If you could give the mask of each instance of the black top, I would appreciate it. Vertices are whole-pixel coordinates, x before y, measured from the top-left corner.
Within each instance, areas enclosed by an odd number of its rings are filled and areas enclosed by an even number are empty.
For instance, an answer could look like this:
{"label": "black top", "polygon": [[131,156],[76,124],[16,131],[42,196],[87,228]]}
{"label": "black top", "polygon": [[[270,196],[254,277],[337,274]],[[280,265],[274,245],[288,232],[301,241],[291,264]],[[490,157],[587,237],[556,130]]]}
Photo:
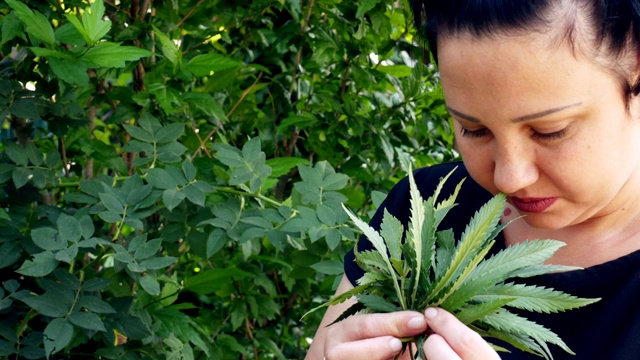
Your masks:
{"label": "black top", "polygon": [[[603,298],[598,302],[582,308],[556,314],[544,314],[526,313],[526,317],[554,331],[575,352],[576,356],[569,355],[559,348],[552,347],[553,359],[594,360],[609,360],[640,359],[640,250],[618,259],[582,270],[543,275],[522,280],[527,284],[549,287],[581,297],[592,298]],[[459,181],[466,177],[465,182],[457,198],[458,205],[451,210],[441,224],[440,229],[453,229],[457,239],[475,212],[491,198],[490,194],[471,179],[461,162],[434,166],[417,170],[414,175],[418,187],[424,198],[431,196],[438,182],[457,165],[459,167],[444,186],[441,197],[450,196]],[[384,208],[406,225],[409,220],[410,206],[409,183],[406,177],[393,188],[372,219],[370,225],[376,229],[380,227]],[[353,285],[364,273],[355,262],[352,251],[345,256],[345,272]],[[500,353],[502,359],[509,360],[539,359],[541,358],[511,348],[512,353]],[[495,253],[505,247],[504,240],[500,235],[491,253]],[[364,239],[358,245],[359,250],[372,249],[371,243]]]}

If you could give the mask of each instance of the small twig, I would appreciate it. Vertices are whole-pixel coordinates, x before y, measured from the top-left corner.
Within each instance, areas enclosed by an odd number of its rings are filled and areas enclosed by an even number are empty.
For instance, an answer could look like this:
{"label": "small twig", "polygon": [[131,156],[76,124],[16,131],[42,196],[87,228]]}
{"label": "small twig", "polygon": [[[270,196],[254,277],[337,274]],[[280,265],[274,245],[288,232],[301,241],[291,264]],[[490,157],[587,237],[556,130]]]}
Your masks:
{"label": "small twig", "polygon": [[[302,51],[303,47],[301,44],[298,50],[293,68],[293,71],[291,83],[289,91],[289,95],[293,93],[293,89],[296,83],[297,79],[297,70],[300,64],[302,56]],[[301,26],[301,36],[303,39],[306,35],[308,24],[309,23],[313,8],[315,4],[315,0],[311,0],[309,6],[304,23]]]}
{"label": "small twig", "polygon": [[192,7],[182,19],[177,23],[175,27],[178,28],[180,28],[187,19],[192,15],[196,8],[203,4],[205,0],[200,0],[196,5]]}
{"label": "small twig", "polygon": [[[244,100],[248,95],[254,86],[258,83],[264,73],[260,72],[257,78],[251,86],[244,91],[240,98],[226,115],[225,117],[228,118],[234,113],[237,108]],[[202,146],[203,147],[224,124],[224,119],[221,119],[217,125],[207,136],[204,143],[201,143],[201,146],[196,151],[193,155],[192,158],[196,156],[199,152]]]}

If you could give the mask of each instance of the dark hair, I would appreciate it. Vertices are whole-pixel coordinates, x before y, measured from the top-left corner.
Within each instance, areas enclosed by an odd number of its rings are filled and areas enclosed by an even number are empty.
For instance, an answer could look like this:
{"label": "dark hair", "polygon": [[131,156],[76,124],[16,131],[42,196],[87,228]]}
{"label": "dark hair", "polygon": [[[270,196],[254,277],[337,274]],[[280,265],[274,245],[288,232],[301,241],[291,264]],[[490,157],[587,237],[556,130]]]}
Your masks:
{"label": "dark hair", "polygon": [[[508,33],[526,30],[541,31],[551,25],[553,11],[563,6],[572,6],[585,14],[595,35],[595,46],[602,47],[614,58],[619,57],[632,47],[636,60],[640,52],[640,0],[466,0],[410,0],[415,22],[419,35],[427,42],[429,50],[437,62],[437,36],[465,32],[475,35],[491,35],[497,33]],[[631,96],[640,94],[640,79],[631,83],[625,78],[627,94]],[[577,18],[573,18],[567,30],[567,36],[575,30]],[[569,41],[575,41],[569,35]]]}

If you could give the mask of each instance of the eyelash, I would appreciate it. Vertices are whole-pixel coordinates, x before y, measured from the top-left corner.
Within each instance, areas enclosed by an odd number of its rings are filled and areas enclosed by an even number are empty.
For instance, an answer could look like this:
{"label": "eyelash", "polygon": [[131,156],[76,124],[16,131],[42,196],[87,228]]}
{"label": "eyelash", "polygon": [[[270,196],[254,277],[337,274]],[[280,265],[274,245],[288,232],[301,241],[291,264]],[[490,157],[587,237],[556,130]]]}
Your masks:
{"label": "eyelash", "polygon": [[[559,131],[548,133],[541,133],[534,131],[532,136],[538,139],[543,140],[549,141],[563,138],[566,134],[566,128]],[[461,135],[468,138],[475,139],[483,137],[487,135],[488,129],[482,129],[471,131],[461,127]]]}

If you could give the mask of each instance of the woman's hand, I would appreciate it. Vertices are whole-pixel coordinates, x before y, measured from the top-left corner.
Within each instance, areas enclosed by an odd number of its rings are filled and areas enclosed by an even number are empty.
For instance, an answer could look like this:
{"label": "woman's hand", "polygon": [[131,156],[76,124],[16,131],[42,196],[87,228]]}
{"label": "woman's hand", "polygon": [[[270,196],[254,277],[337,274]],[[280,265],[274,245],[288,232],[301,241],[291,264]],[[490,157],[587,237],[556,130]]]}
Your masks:
{"label": "woman's hand", "polygon": [[[329,326],[340,314],[354,303],[356,299],[350,299],[343,303],[330,307],[325,314],[307,354],[306,360],[344,360],[385,360],[394,358],[402,349],[401,338],[409,338],[429,330],[430,335],[425,342],[424,350],[428,360],[498,360],[500,356],[478,334],[463,324],[453,315],[442,309],[432,308],[426,310],[424,314],[411,311],[405,311],[383,314],[354,315],[338,323]],[[335,294],[340,294],[352,288],[351,282],[344,276]],[[410,355],[406,352],[402,359],[408,359]]]}
{"label": "woman's hand", "polygon": [[425,342],[424,348],[425,354],[428,360],[455,360],[459,359],[468,360],[499,360],[500,358],[493,348],[478,334],[474,331],[470,329],[462,323],[450,313],[444,310],[436,308],[430,308],[425,311],[425,318],[429,328],[432,333]]}
{"label": "woman's hand", "polygon": [[417,312],[405,311],[383,314],[354,315],[328,328],[324,349],[324,355],[327,360],[337,360],[341,359],[350,360],[383,360],[390,359],[399,354],[402,348],[401,338],[410,337],[425,332],[427,328],[427,324],[423,315]]}

